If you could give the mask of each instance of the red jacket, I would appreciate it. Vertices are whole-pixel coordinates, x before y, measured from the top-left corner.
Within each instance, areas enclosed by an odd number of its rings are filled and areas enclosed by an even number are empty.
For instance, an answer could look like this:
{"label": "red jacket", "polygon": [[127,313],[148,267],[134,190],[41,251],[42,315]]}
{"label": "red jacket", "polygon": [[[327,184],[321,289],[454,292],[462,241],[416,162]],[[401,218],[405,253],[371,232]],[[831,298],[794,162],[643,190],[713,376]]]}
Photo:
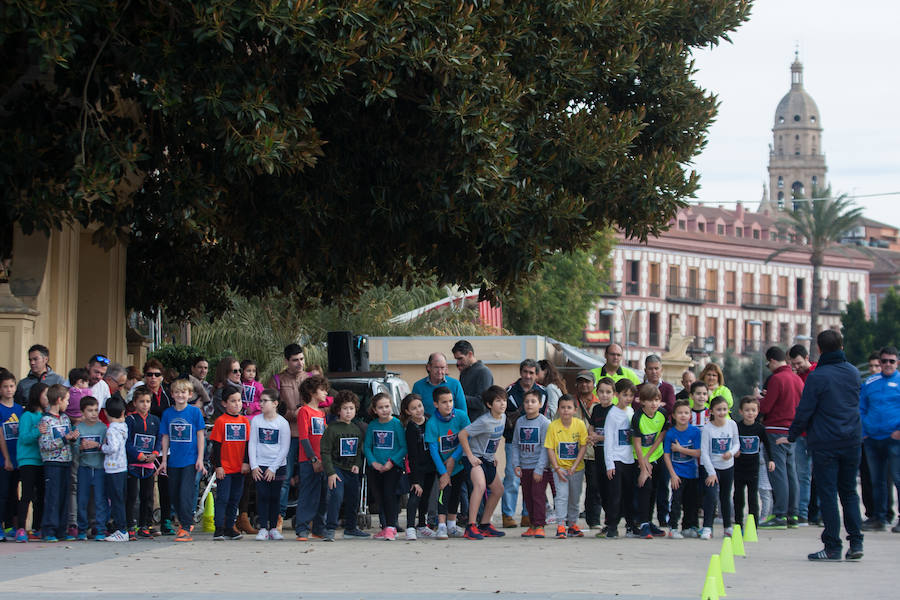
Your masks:
{"label": "red jacket", "polygon": [[790,365],[784,365],[775,370],[766,385],[766,393],[762,398],[760,404],[760,412],[763,417],[766,430],[773,434],[782,433],[786,435],[795,415],[796,409],[800,401],[804,384],[802,379],[792,371]]}

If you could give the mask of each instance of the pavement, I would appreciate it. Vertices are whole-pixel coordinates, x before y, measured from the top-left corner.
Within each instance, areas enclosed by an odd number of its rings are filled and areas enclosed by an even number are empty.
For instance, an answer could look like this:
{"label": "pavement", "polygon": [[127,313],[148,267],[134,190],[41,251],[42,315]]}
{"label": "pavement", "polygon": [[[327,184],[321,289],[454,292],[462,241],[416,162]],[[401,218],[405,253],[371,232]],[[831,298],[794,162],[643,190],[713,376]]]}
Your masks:
{"label": "pavement", "polygon": [[[196,534],[193,543],[174,543],[171,537],[125,543],[91,542],[0,544],[0,600],[47,598],[207,599],[224,600],[242,598],[329,600],[417,600],[425,596],[437,600],[537,599],[570,600],[642,599],[679,600],[700,598],[710,555],[719,551],[723,540],[597,539],[589,531],[584,539],[521,539],[521,529],[508,529],[506,538],[472,541],[463,539],[406,541],[346,540],[297,542],[292,540],[260,542],[251,539],[212,542],[210,534]],[[817,527],[759,533],[759,543],[745,543],[747,557],[735,557],[736,573],[724,575],[729,600],[808,598],[828,600],[896,598],[896,565],[900,534],[866,533],[864,558],[860,562],[812,563],[805,556],[822,548]]]}

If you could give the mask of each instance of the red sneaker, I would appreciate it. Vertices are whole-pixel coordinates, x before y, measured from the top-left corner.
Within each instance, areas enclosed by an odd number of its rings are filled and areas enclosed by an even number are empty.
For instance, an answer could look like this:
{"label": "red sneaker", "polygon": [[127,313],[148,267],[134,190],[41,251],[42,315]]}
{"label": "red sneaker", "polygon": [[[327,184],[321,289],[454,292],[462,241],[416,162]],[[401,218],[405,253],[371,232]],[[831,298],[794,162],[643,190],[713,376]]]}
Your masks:
{"label": "red sneaker", "polygon": [[501,537],[505,536],[505,532],[500,531],[494,527],[490,522],[486,524],[480,524],[478,527],[480,533],[485,537]]}

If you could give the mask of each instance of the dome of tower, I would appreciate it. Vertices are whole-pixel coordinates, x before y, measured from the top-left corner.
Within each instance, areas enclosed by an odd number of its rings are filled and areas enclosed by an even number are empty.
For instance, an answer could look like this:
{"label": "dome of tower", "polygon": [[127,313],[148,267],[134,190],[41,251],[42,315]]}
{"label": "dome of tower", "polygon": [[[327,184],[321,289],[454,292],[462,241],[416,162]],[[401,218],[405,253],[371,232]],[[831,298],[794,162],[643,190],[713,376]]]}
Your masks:
{"label": "dome of tower", "polygon": [[775,111],[774,124],[775,129],[799,127],[811,127],[819,129],[822,127],[818,107],[810,95],[803,89],[802,76],[802,63],[796,58],[791,67],[791,89],[779,102]]}

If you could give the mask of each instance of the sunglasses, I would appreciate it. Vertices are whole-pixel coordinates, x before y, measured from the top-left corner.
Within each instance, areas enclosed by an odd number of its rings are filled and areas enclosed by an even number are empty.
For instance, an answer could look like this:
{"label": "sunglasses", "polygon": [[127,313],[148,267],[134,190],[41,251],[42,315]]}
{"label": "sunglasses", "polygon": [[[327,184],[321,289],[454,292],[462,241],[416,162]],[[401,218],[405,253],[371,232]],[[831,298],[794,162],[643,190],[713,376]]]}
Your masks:
{"label": "sunglasses", "polygon": [[879,359],[879,362],[883,364],[893,364],[897,363],[897,359],[887,359],[881,358],[883,359]]}
{"label": "sunglasses", "polygon": [[147,372],[146,371],[145,376],[152,377],[161,377],[163,373],[159,372]]}
{"label": "sunglasses", "polygon": [[110,365],[110,359],[103,355],[98,354],[93,356],[89,359],[89,363],[99,363],[105,365]]}
{"label": "sunglasses", "polygon": [[232,369],[231,372],[233,374],[240,374],[241,372],[241,370],[239,369]]}

